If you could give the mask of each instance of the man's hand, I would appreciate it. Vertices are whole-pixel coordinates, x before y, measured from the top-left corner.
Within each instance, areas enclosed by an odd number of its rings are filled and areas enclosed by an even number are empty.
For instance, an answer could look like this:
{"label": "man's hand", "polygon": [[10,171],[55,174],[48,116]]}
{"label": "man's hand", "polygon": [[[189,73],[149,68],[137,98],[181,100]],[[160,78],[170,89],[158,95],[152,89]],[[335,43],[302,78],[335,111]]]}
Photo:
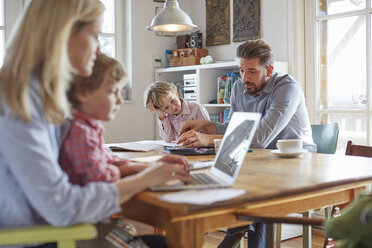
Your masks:
{"label": "man's hand", "polygon": [[177,143],[178,144],[183,143],[183,146],[188,147],[210,146],[213,146],[213,136],[207,134],[203,134],[199,132],[192,130],[190,130],[183,134],[182,134]]}
{"label": "man's hand", "polygon": [[159,119],[162,120],[166,118],[163,111],[160,109],[154,106],[153,101],[150,99],[146,106],[147,109],[151,112],[153,112],[157,114]]}
{"label": "man's hand", "polygon": [[213,122],[206,120],[188,120],[190,121],[186,121],[181,130],[179,134],[181,137],[183,134],[183,133],[187,132],[190,130],[194,130],[198,132],[199,132],[203,131],[204,133],[211,134],[216,134],[217,130],[215,125]]}

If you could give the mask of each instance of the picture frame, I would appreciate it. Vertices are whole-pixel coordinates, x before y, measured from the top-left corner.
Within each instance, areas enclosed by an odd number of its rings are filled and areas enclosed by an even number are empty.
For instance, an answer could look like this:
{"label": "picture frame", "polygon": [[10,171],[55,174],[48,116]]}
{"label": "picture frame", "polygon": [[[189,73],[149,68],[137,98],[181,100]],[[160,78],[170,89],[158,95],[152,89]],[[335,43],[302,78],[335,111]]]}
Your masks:
{"label": "picture frame", "polygon": [[226,44],[230,44],[230,0],[206,0],[206,46],[212,46]]}
{"label": "picture frame", "polygon": [[239,42],[256,39],[260,39],[260,0],[233,0],[233,42]]}

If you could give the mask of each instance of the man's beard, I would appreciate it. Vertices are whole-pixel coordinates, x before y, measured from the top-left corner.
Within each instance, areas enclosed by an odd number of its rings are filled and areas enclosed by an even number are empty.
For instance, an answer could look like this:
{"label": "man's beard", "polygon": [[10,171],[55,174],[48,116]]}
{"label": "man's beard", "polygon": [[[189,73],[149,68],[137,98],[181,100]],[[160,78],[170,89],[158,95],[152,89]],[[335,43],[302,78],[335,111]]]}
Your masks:
{"label": "man's beard", "polygon": [[245,92],[246,92],[250,95],[260,95],[261,91],[265,88],[267,84],[265,80],[266,80],[265,77],[264,77],[261,82],[262,83],[260,88],[256,88],[256,84],[253,83],[248,81],[244,82],[244,85],[249,84],[253,86],[254,88],[251,90],[247,90],[249,89],[245,88]]}

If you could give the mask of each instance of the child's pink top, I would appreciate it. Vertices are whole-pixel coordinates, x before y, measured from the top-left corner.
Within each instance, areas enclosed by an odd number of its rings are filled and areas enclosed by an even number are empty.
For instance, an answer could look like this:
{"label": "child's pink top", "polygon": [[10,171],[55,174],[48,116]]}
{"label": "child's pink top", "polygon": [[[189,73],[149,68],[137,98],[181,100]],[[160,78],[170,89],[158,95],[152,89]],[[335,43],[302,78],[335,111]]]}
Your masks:
{"label": "child's pink top", "polygon": [[209,115],[206,109],[198,103],[194,102],[184,101],[181,97],[180,100],[182,104],[182,109],[180,114],[176,115],[168,115],[165,113],[166,118],[162,120],[158,119],[159,130],[159,134],[162,139],[167,142],[170,142],[179,138],[179,133],[184,124],[188,120],[197,120],[201,119],[206,120],[210,120]]}

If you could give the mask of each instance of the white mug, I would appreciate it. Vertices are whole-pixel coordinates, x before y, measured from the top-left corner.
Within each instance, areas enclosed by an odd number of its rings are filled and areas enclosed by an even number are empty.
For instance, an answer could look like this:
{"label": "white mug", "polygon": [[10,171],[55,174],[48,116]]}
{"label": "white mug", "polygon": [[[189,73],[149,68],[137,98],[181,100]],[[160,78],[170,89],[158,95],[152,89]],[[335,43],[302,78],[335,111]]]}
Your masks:
{"label": "white mug", "polygon": [[302,152],[303,148],[303,141],[300,139],[289,139],[285,140],[278,140],[276,144],[280,152],[285,153],[295,153]]}
{"label": "white mug", "polygon": [[214,139],[214,143],[215,153],[217,154],[218,151],[220,147],[222,140],[223,139]]}

